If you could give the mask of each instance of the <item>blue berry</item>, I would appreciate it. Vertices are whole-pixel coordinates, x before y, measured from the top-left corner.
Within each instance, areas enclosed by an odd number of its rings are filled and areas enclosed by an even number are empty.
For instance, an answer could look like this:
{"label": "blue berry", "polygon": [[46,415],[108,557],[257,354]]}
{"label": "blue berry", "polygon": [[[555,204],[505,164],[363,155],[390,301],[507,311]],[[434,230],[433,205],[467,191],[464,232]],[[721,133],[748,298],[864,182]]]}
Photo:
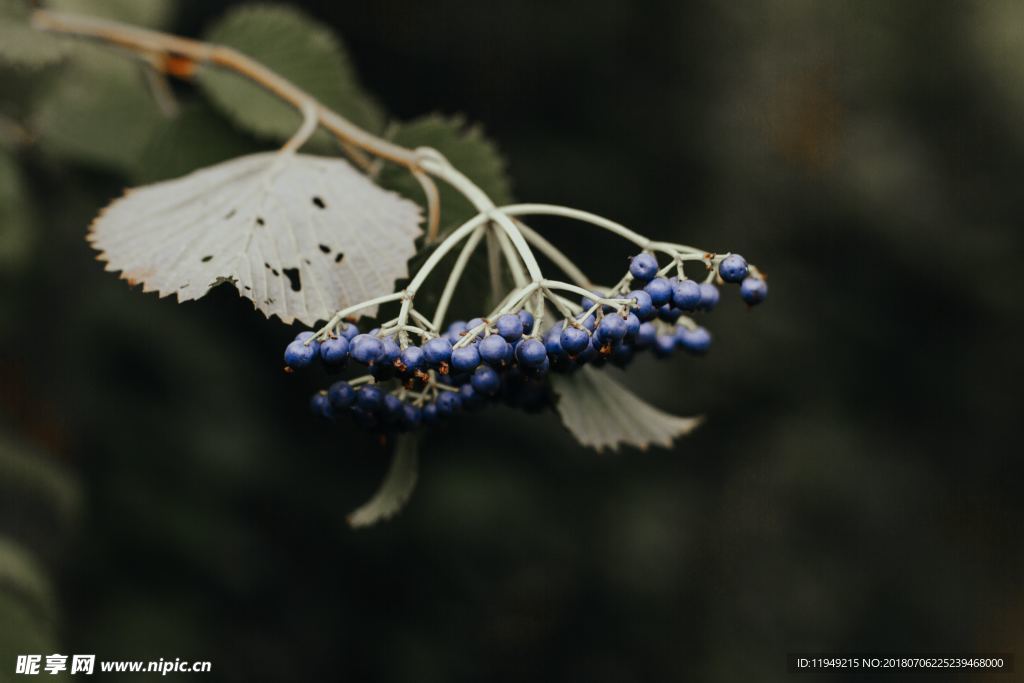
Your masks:
{"label": "blue berry", "polygon": [[700,299],[698,307],[702,310],[709,311],[713,310],[718,302],[720,297],[718,288],[714,285],[710,283],[704,283],[700,285]]}
{"label": "blue berry", "polygon": [[506,340],[498,335],[489,335],[479,342],[478,349],[481,357],[483,361],[491,365],[499,366],[510,362],[512,357],[512,348]]}
{"label": "blue berry", "polygon": [[445,391],[440,394],[436,400],[438,415],[445,417],[450,416],[458,412],[461,407],[462,402],[459,394],[449,391]]}
{"label": "blue berry", "polygon": [[439,415],[437,407],[435,403],[430,403],[422,407],[421,412],[421,420],[423,424],[430,425],[436,424],[439,420]]}
{"label": "blue berry", "polygon": [[528,335],[533,333],[534,317],[529,311],[524,310],[518,311],[518,316],[522,323],[523,329],[523,333]]}
{"label": "blue berry", "polygon": [[600,359],[600,355],[593,339],[588,337],[587,345],[576,357],[577,363],[581,365],[589,363],[597,363]]}
{"label": "blue berry", "polygon": [[561,345],[560,338],[562,323],[557,323],[547,331],[543,338],[543,342],[548,355],[555,358],[566,354]]}
{"label": "blue berry", "polygon": [[614,348],[609,359],[611,363],[619,367],[625,367],[633,360],[635,353],[634,347],[627,344],[621,344]]}
{"label": "blue berry", "polygon": [[467,410],[473,411],[483,406],[484,400],[482,396],[476,392],[472,384],[465,384],[459,387],[459,396],[463,407]]}
{"label": "blue berry", "polygon": [[404,411],[404,403],[396,396],[392,394],[388,394],[384,397],[383,406],[383,415],[387,420],[396,422],[401,419]]}
{"label": "blue berry", "polygon": [[411,404],[404,404],[402,418],[401,417],[402,426],[407,429],[414,429],[420,425],[422,417],[421,409]]}
{"label": "blue berry", "polygon": [[384,404],[384,393],[379,387],[372,385],[367,385],[359,388],[356,393],[356,406],[367,413],[374,413],[380,410]]}
{"label": "blue berry", "polygon": [[708,330],[699,326],[692,329],[684,326],[679,326],[676,331],[675,335],[678,345],[690,352],[696,354],[703,354],[707,352],[710,347],[712,339]]}
{"label": "blue berry", "polygon": [[438,337],[428,341],[423,345],[424,355],[427,362],[432,365],[439,365],[450,361],[452,352],[452,345],[448,338],[442,337]]}
{"label": "blue berry", "polygon": [[634,338],[638,331],[641,324],[641,322],[637,316],[633,313],[629,313],[625,319],[626,327],[626,334],[624,335],[624,339],[629,340]]}
{"label": "blue berry", "polygon": [[413,373],[424,368],[425,364],[424,352],[422,348],[413,345],[403,349],[399,357],[399,362],[406,373]]}
{"label": "blue berry", "polygon": [[658,263],[656,258],[651,254],[645,252],[633,257],[630,262],[629,271],[632,276],[639,282],[647,282],[656,276],[658,269]]}
{"label": "blue berry", "polygon": [[569,325],[561,332],[560,339],[560,345],[565,352],[571,355],[576,355],[582,352],[586,348],[590,341],[590,334],[584,329],[577,328]]}
{"label": "blue berry", "polygon": [[667,279],[663,277],[656,277],[644,286],[644,290],[650,297],[653,306],[657,307],[669,302],[672,296],[672,283]]}
{"label": "blue berry", "polygon": [[[596,302],[589,297],[585,296],[581,298],[581,304],[584,310],[584,311],[588,311],[595,306]],[[596,290],[591,290],[591,293],[595,296],[601,298],[605,297],[604,293]]]}
{"label": "blue berry", "polygon": [[542,378],[548,374],[551,366],[550,359],[546,354],[538,365],[530,367],[523,366],[522,370],[525,377],[537,379]]}
{"label": "blue berry", "polygon": [[284,353],[284,362],[289,368],[298,369],[309,366],[318,355],[319,351],[318,345],[314,342],[308,345],[304,341],[296,340],[288,344]]}
{"label": "blue berry", "polygon": [[310,402],[310,409],[313,414],[320,417],[330,418],[333,417],[333,412],[327,396],[324,392],[318,392],[311,397]]}
{"label": "blue berry", "polygon": [[764,301],[767,296],[768,290],[767,284],[763,279],[752,277],[748,277],[743,280],[740,289],[740,293],[743,300],[750,305],[754,305]]}
{"label": "blue berry", "polygon": [[666,358],[672,355],[677,343],[674,335],[657,335],[653,349],[653,351],[656,357],[661,358]]}
{"label": "blue berry", "polygon": [[637,350],[641,350],[649,348],[654,345],[657,334],[657,328],[652,322],[643,322],[640,326],[635,336],[634,345]]}
{"label": "blue berry", "polygon": [[451,354],[451,367],[458,372],[471,372],[481,363],[481,356],[476,346],[471,345],[454,349]]}
{"label": "blue berry", "polygon": [[378,339],[368,334],[360,334],[353,338],[350,344],[350,356],[358,362],[369,365],[376,362],[384,352],[384,347],[382,342]]}
{"label": "blue berry", "polygon": [[352,406],[355,400],[356,392],[350,384],[346,381],[342,380],[334,383],[328,388],[327,397],[332,407],[336,410],[343,410]]}
{"label": "blue berry", "polygon": [[748,275],[748,265],[745,259],[738,254],[730,254],[721,261],[718,268],[719,274],[724,281],[734,283],[740,282]]}
{"label": "blue berry", "polygon": [[671,324],[675,324],[682,315],[682,311],[674,307],[670,304],[666,304],[659,309],[658,318]]}
{"label": "blue berry", "polygon": [[481,366],[476,369],[471,379],[471,383],[474,389],[481,394],[491,396],[497,394],[501,386],[501,379],[497,372],[492,368],[488,366]]}
{"label": "blue berry", "polygon": [[692,280],[684,279],[674,283],[672,294],[672,304],[677,308],[684,311],[692,311],[696,309],[700,302],[701,294],[700,285]]}
{"label": "blue berry", "polygon": [[446,334],[453,342],[458,340],[462,334],[466,332],[468,328],[466,321],[453,321],[446,330]]}
{"label": "blue berry", "polygon": [[[299,333],[295,336],[294,341],[298,341],[305,342],[315,336],[315,333],[307,330]],[[316,344],[316,342],[311,342],[311,345]]]}
{"label": "blue berry", "polygon": [[399,359],[401,354],[401,349],[397,343],[391,337],[382,340],[382,352],[377,361],[382,364],[393,365],[395,361]]}
{"label": "blue berry", "polygon": [[339,335],[351,342],[354,337],[360,334],[360,330],[355,324],[349,323],[343,323],[342,326],[338,330]]}
{"label": "blue berry", "polygon": [[646,290],[635,290],[627,293],[626,298],[635,299],[637,303],[632,306],[631,310],[642,320],[649,320],[654,318],[656,314],[656,309],[653,302],[653,298]]}
{"label": "blue berry", "polygon": [[627,331],[627,323],[622,317],[616,314],[610,314],[603,317],[595,332],[595,337],[602,345],[610,343],[615,343],[623,339]]}
{"label": "blue berry", "polygon": [[495,328],[498,334],[509,342],[512,342],[521,338],[523,334],[523,322],[518,315],[510,314],[504,314],[497,319],[495,323]]}
{"label": "blue berry", "polygon": [[582,320],[578,320],[579,324],[585,329],[592,333],[596,328],[597,323],[595,315],[591,315]]}
{"label": "blue berry", "polygon": [[523,341],[519,344],[515,354],[517,360],[521,366],[529,368],[535,368],[541,366],[547,358],[546,350],[543,343],[536,339],[531,338]]}
{"label": "blue berry", "polygon": [[320,344],[320,354],[322,359],[326,364],[336,366],[342,365],[348,359],[349,349],[349,341],[344,337],[331,338]]}

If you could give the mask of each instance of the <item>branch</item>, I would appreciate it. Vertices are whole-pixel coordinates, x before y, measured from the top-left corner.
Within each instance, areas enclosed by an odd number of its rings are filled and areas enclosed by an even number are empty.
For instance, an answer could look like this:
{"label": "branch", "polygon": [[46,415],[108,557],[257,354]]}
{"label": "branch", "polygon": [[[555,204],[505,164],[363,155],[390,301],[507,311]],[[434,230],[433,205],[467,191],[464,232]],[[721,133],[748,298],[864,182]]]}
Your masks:
{"label": "branch", "polygon": [[[154,63],[167,65],[184,60],[193,64],[209,64],[235,72],[257,83],[301,111],[312,110],[319,124],[343,141],[413,170],[419,169],[419,157],[416,152],[378,137],[362,129],[318,102],[314,97],[283,77],[254,60],[231,48],[136,27],[109,20],[37,9],[33,14],[32,23],[37,29],[103,41],[126,49],[148,58],[157,58]],[[165,69],[169,73],[192,73],[189,69]]]}

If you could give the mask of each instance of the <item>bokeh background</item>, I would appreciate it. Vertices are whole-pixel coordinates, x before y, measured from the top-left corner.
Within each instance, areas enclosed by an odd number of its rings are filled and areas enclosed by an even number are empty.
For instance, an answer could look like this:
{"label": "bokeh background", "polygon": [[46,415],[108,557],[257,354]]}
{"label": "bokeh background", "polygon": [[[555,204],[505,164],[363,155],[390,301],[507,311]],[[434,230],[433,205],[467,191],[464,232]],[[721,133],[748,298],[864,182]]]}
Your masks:
{"label": "bokeh background", "polygon": [[[261,317],[227,288],[186,306],[143,294],[102,270],[83,237],[99,208],[151,171],[91,160],[30,139],[40,74],[0,70],[6,155],[20,168],[21,201],[6,204],[5,220],[31,215],[33,228],[0,246],[0,650],[0,680],[12,675],[14,652],[95,653],[103,659],[211,659],[210,681],[788,680],[786,652],[1024,651],[1021,407],[1021,182],[1024,166],[1024,5],[1012,0],[973,2],[576,0],[505,2],[294,2],[338,33],[366,87],[394,117],[463,113],[500,146],[516,198],[568,204],[603,213],[657,237],[746,254],[770,274],[771,301],[752,311],[731,295],[709,321],[716,343],[707,359],[641,360],[628,374],[631,387],[657,406],[708,420],[673,449],[598,455],[576,445],[553,413],[532,417],[497,408],[432,434],[424,447],[418,490],[400,517],[368,530],[351,531],[344,516],[370,496],[387,466],[387,453],[368,437],[314,420],[305,405],[316,382],[280,373],[280,350],[296,331]],[[549,224],[555,241],[602,281],[621,273],[626,246],[571,226]],[[231,2],[179,2],[168,28],[198,36]],[[242,151],[269,147],[220,121],[213,137]],[[126,104],[107,144],[131,136],[132,107]],[[186,103],[203,98],[185,85],[177,93]]]}

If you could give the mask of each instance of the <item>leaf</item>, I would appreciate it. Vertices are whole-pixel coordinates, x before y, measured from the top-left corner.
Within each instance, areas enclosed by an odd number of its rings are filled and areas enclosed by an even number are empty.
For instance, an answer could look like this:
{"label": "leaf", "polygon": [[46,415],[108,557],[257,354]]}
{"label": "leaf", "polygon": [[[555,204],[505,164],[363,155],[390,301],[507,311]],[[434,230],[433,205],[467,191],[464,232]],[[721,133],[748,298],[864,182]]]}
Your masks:
{"label": "leaf", "polygon": [[674,439],[687,434],[699,425],[703,418],[682,418],[665,413],[646,403],[606,374],[589,367],[584,367],[572,375],[551,374],[552,385],[558,397],[557,408],[565,425],[581,444],[601,451],[607,448],[614,451],[622,444],[644,450],[652,445],[670,448]]}
{"label": "leaf", "polygon": [[166,28],[173,17],[175,8],[174,0],[47,0],[45,4],[47,9],[121,21],[136,26],[151,28]]}
{"label": "leaf", "polygon": [[[315,97],[323,104],[364,129],[376,131],[382,127],[383,116],[369,96],[360,88],[353,68],[341,44],[329,29],[293,8],[268,5],[241,6],[229,12],[205,34],[205,40],[235,48],[258,61]],[[198,82],[214,104],[239,126],[259,136],[280,140],[289,138],[301,126],[301,116],[293,107],[242,76],[216,67],[203,67],[198,74]]]}
{"label": "leaf", "polygon": [[39,132],[42,147],[47,153],[131,174],[138,166],[141,153],[164,117],[148,90],[141,65],[101,46],[80,44],[74,47],[68,63],[39,102],[34,113],[33,128]]}
{"label": "leaf", "polygon": [[418,474],[418,452],[419,440],[416,435],[400,435],[396,440],[395,450],[390,467],[379,489],[370,500],[347,517],[349,525],[356,528],[369,526],[393,516],[403,508],[411,495],[416,483]]}
{"label": "leaf", "polygon": [[[36,501],[52,515],[51,519],[68,528],[77,517],[81,507],[80,491],[69,474],[49,458],[0,433],[0,501],[24,512],[28,510],[28,501]],[[0,511],[8,509],[0,504]]]}
{"label": "leaf", "polygon": [[184,106],[176,116],[162,123],[155,131],[141,155],[138,169],[133,178],[140,182],[152,182],[177,177],[199,168],[258,151],[255,141],[233,127],[206,102],[197,101]]}
{"label": "leaf", "polygon": [[[401,124],[390,138],[397,144],[410,148],[425,146],[437,149],[457,168],[481,188],[498,206],[512,202],[512,194],[503,158],[495,144],[485,136],[479,126],[467,126],[462,116],[448,118],[435,114]],[[442,232],[453,229],[476,215],[477,211],[463,195],[444,182],[439,184]],[[381,175],[382,184],[422,203],[423,194],[418,182],[404,169],[396,166],[386,166]]]}
{"label": "leaf", "polygon": [[30,207],[25,198],[25,190],[20,169],[12,155],[0,146],[0,271],[13,271],[22,267],[30,250],[32,242]]}
{"label": "leaf", "polygon": [[7,537],[0,536],[0,589],[17,595],[24,600],[31,602],[45,614],[53,618],[55,611],[55,599],[53,589],[42,567],[27,550]]}
{"label": "leaf", "polygon": [[29,3],[22,0],[0,0],[0,61],[15,67],[37,69],[54,63],[63,58],[66,53],[65,44],[56,36],[42,33],[33,28],[30,23],[31,9]]}
{"label": "leaf", "polygon": [[342,159],[270,152],[244,156],[196,171],[184,177],[131,190],[107,207],[94,222],[88,237],[111,271],[120,271],[124,279],[165,296],[174,293],[180,302],[200,298],[218,283],[230,282],[266,316],[278,315],[286,324],[296,320],[308,325],[329,318],[337,309],[393,291],[394,280],[408,276],[407,261],[415,251],[415,240],[422,233],[420,209],[412,202],[380,188]]}

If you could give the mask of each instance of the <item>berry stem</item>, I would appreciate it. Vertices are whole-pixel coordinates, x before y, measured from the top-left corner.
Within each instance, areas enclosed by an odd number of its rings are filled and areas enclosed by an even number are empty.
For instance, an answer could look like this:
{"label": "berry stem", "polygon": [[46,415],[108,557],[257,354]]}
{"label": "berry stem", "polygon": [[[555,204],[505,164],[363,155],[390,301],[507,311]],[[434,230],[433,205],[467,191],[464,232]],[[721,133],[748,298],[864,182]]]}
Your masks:
{"label": "berry stem", "polygon": [[470,259],[486,232],[486,226],[482,225],[475,229],[467,240],[457,258],[438,303],[433,319],[433,326],[436,330],[441,326],[457,285]]}
{"label": "berry stem", "polygon": [[567,256],[540,234],[522,222],[516,220],[515,223],[525,238],[527,242],[534,246],[568,276],[575,284],[585,287],[592,287],[591,280]]}
{"label": "berry stem", "polygon": [[313,96],[262,64],[231,48],[141,28],[114,21],[87,16],[36,9],[32,16],[33,27],[41,30],[95,39],[112,44],[151,59],[155,57],[158,64],[168,61],[172,58],[185,59],[198,64],[210,64],[235,72],[252,80],[302,112],[308,108],[315,112],[317,122],[341,140],[373,154],[411,169],[418,168],[419,156],[416,152],[378,137],[362,129],[318,102]]}
{"label": "berry stem", "polygon": [[339,311],[332,317],[330,321],[317,331],[316,334],[307,341],[308,344],[313,340],[322,341],[328,338],[331,333],[344,318],[354,314],[364,309],[401,299],[406,296],[404,291],[401,291],[377,297],[355,304]]}

